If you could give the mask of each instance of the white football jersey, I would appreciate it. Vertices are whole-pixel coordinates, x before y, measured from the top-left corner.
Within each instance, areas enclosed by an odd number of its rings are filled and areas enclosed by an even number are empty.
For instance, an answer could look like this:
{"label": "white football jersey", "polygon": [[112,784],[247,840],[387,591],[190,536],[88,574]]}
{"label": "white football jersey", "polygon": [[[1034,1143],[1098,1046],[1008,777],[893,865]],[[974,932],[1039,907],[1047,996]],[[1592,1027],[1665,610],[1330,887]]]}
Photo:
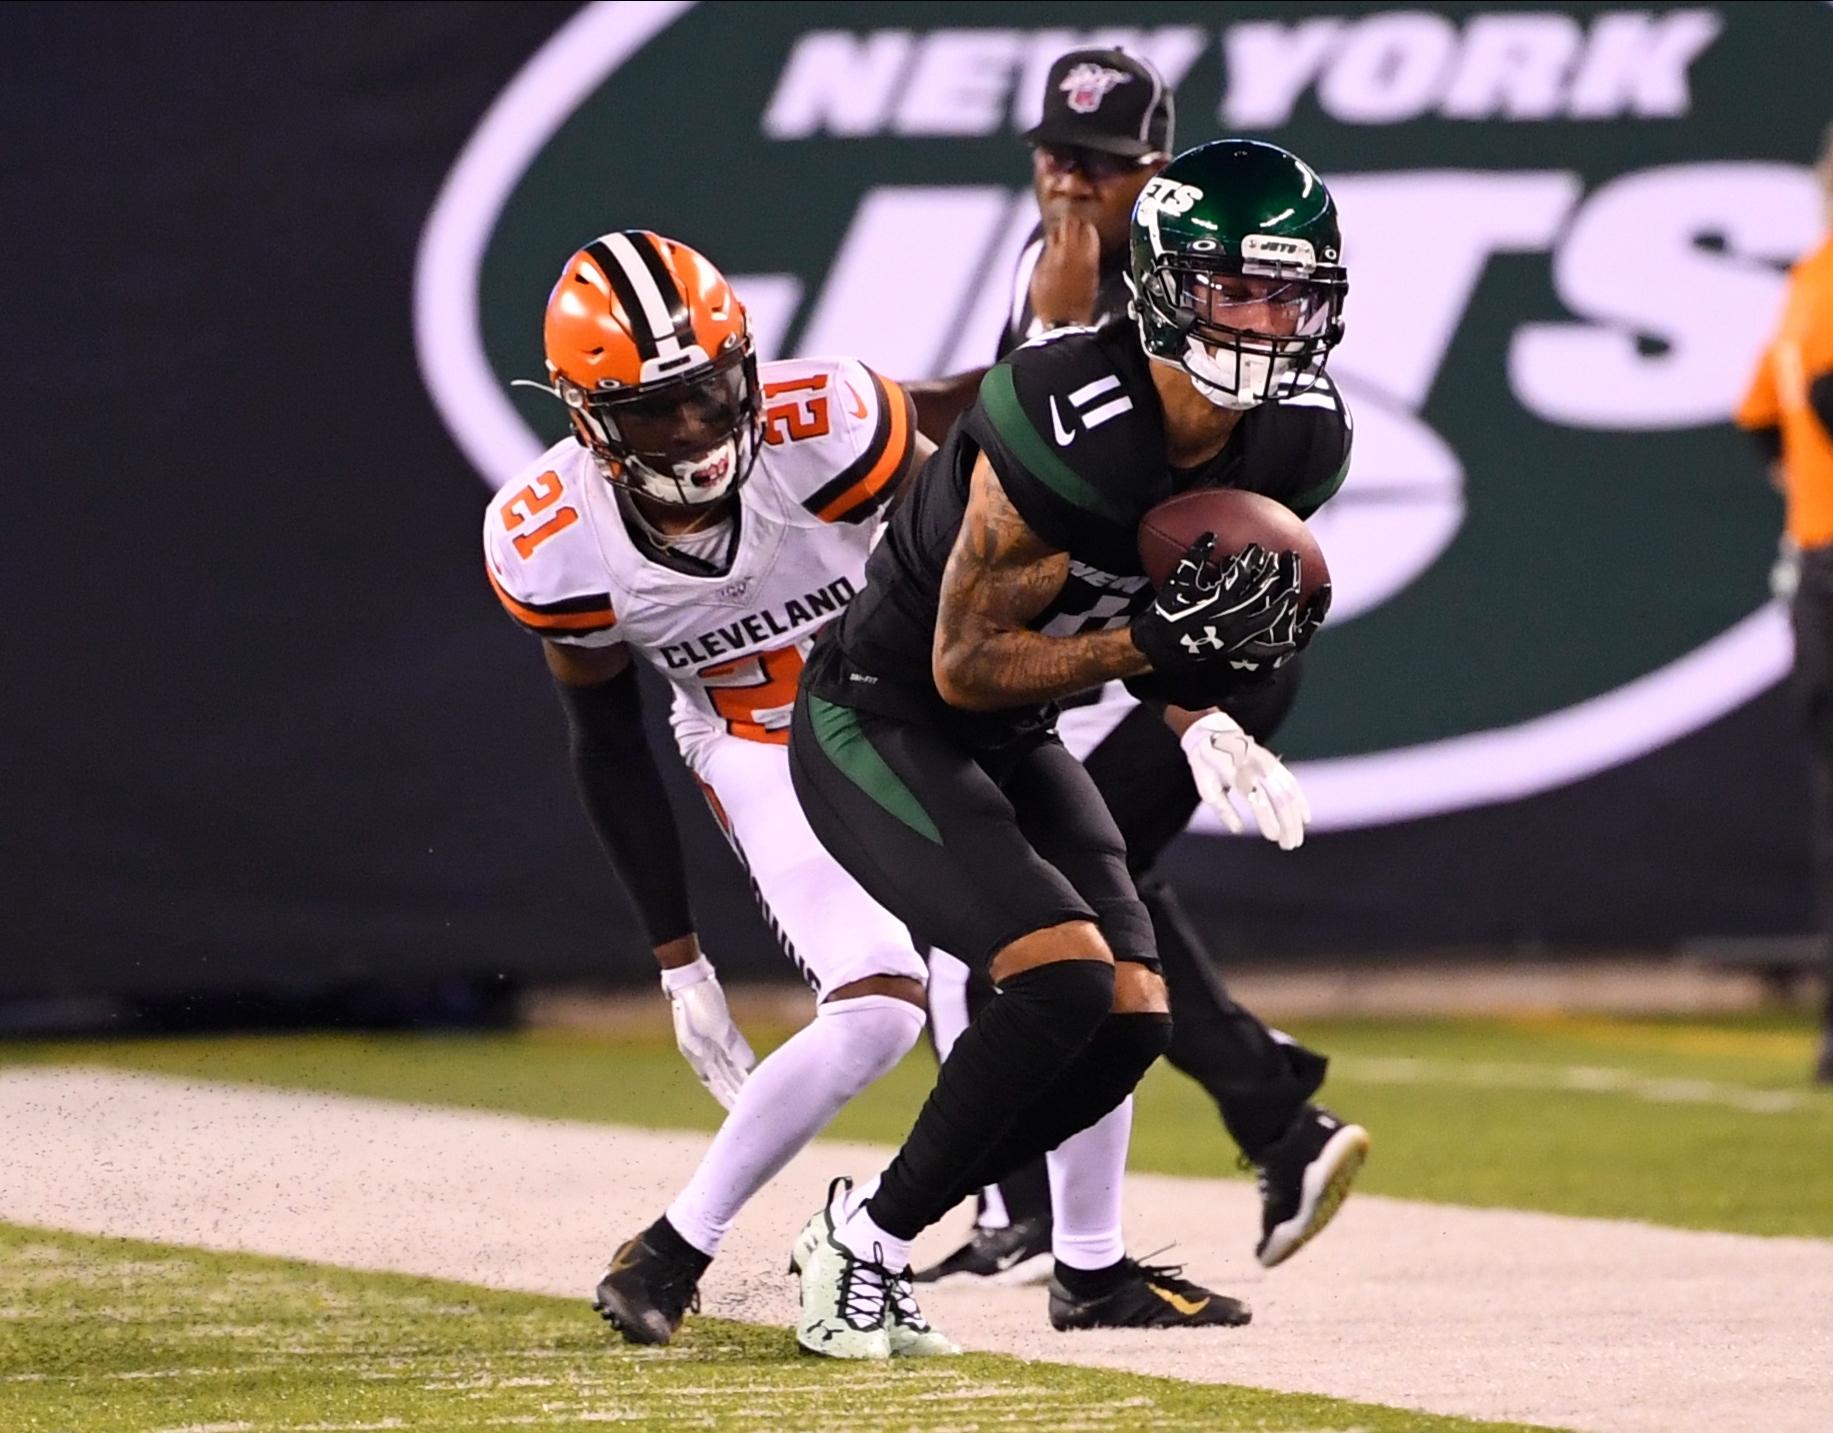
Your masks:
{"label": "white football jersey", "polygon": [[569,436],[497,493],[485,517],[486,570],[501,602],[521,626],[548,640],[590,646],[625,644],[671,682],[674,693],[672,720],[682,752],[696,767],[708,741],[723,735],[785,745],[799,674],[813,638],[859,592],[879,513],[909,461],[916,430],[909,400],[897,386],[852,359],[804,359],[760,365],[765,440],[734,510],[740,530],[730,567],[719,575],[697,575],[654,560],[633,541],[617,497],[586,450]]}

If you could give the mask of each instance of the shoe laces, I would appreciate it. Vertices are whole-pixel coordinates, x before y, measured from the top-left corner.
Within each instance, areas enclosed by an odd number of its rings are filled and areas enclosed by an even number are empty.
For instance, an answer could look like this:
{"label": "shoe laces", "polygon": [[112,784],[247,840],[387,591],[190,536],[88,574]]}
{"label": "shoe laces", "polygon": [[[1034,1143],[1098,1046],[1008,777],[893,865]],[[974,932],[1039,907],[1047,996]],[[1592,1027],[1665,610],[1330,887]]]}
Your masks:
{"label": "shoe laces", "polygon": [[890,1279],[887,1292],[887,1307],[901,1324],[918,1331],[928,1330],[927,1322],[915,1300],[911,1271],[907,1269]]}
{"label": "shoe laces", "polygon": [[862,1259],[848,1251],[842,1267],[839,1294],[839,1312],[842,1319],[854,1327],[869,1328],[882,1326],[885,1317],[889,1286],[894,1281],[883,1263],[882,1248],[874,1243],[872,1260]]}
{"label": "shoe laces", "polygon": [[655,1281],[654,1292],[659,1303],[698,1314],[700,1310],[700,1294],[697,1274],[688,1266],[669,1263],[665,1265],[665,1272]]}
{"label": "shoe laces", "polygon": [[1149,1282],[1178,1294],[1198,1293],[1205,1294],[1209,1292],[1193,1282],[1183,1277],[1184,1266],[1180,1264],[1154,1264],[1146,1261],[1174,1247],[1167,1245],[1140,1260],[1131,1261],[1139,1274]]}

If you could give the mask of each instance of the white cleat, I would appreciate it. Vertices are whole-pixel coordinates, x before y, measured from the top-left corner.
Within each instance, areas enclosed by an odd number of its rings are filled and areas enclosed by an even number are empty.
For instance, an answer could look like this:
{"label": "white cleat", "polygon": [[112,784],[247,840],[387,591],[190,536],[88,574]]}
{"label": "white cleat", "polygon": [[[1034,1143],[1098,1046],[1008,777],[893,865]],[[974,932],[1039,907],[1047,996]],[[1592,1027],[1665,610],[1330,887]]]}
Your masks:
{"label": "white cleat", "polygon": [[792,1276],[799,1276],[827,1232],[827,1212],[825,1207],[812,1214],[793,1242],[788,1265],[788,1273]]}
{"label": "white cleat", "polygon": [[886,1329],[893,1357],[931,1357],[959,1355],[962,1351],[953,1341],[930,1325],[915,1301],[911,1271],[907,1267],[901,1274],[894,1276],[887,1293]]}
{"label": "white cleat", "polygon": [[797,1344],[803,1352],[824,1357],[852,1359],[890,1359],[892,1348],[888,1327],[888,1293],[894,1277],[881,1264],[859,1258],[833,1238],[837,1212],[842,1212],[851,1181],[843,1177],[832,1181],[824,1208],[809,1222],[819,1228],[811,1248],[806,1245],[807,1226],[797,1240],[791,1259],[800,1261],[801,1310],[796,1329]]}
{"label": "white cleat", "polygon": [[[929,1323],[915,1300],[911,1272],[907,1269],[892,1279],[887,1296],[886,1332],[893,1357],[929,1357],[958,1355],[962,1350]],[[793,1243],[789,1263],[789,1274],[800,1275],[828,1231],[828,1214],[825,1208],[811,1216]]]}

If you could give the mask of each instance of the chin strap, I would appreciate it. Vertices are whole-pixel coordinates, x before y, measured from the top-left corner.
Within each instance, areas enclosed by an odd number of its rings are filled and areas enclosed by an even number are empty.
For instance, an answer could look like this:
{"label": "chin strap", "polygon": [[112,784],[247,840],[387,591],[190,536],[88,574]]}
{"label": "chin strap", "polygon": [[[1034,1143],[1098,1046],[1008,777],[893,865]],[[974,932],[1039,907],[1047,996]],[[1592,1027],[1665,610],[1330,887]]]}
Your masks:
{"label": "chin strap", "polygon": [[1274,370],[1278,360],[1261,355],[1234,353],[1233,385],[1229,386],[1222,364],[1196,338],[1188,338],[1182,365],[1200,394],[1214,405],[1235,411],[1250,410],[1267,400],[1263,397],[1248,395],[1271,390],[1278,373]]}

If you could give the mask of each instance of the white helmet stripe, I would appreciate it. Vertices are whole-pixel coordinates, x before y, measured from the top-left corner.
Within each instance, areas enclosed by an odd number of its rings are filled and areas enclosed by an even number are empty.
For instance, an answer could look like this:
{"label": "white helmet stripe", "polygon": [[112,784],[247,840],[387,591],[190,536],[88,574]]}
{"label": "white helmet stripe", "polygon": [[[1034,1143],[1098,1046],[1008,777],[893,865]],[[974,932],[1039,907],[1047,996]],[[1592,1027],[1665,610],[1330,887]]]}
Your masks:
{"label": "white helmet stripe", "polygon": [[625,233],[606,234],[601,241],[615,259],[636,296],[659,357],[668,358],[680,352],[669,304],[631,240]]}

